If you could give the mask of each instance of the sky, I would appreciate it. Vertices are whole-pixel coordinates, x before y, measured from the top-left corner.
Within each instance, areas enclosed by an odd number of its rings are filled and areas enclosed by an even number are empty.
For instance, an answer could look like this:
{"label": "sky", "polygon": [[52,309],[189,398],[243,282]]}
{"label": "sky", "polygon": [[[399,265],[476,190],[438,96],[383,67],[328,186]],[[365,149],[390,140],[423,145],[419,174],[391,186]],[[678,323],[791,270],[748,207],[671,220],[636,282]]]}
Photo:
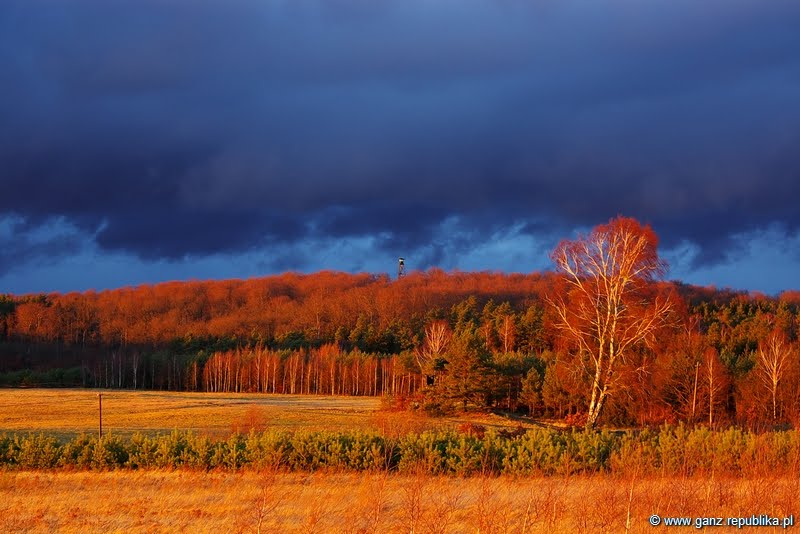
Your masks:
{"label": "sky", "polygon": [[410,270],[430,268],[527,272],[552,268],[547,254],[559,242],[621,214],[649,223],[660,237],[660,252],[670,265],[668,279],[775,294],[800,285],[800,1],[793,0],[287,0],[5,0],[0,3],[0,294],[103,289],[169,280],[243,278],[290,271],[394,272],[400,255]]}

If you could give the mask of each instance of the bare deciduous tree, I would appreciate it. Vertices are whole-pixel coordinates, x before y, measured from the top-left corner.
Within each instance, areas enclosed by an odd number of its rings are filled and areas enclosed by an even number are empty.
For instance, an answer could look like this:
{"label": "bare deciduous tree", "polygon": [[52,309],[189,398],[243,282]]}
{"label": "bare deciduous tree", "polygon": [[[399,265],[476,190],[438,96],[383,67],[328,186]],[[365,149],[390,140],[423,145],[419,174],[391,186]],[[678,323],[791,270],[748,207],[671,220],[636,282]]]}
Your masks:
{"label": "bare deciduous tree", "polygon": [[770,392],[772,403],[772,410],[773,420],[777,420],[777,396],[779,385],[785,374],[788,366],[789,358],[789,349],[784,337],[780,332],[773,332],[767,339],[760,342],[758,350],[756,354],[758,365],[759,376]]}
{"label": "bare deciduous tree", "polygon": [[647,284],[664,274],[667,265],[657,255],[658,238],[651,228],[631,218],[618,217],[573,240],[563,240],[550,255],[559,272],[564,273],[568,288],[567,294],[550,300],[557,316],[559,329],[575,343],[582,354],[588,356],[591,385],[586,427],[594,428],[607,398],[616,388],[618,382],[615,372],[631,349],[642,342],[649,341],[656,330],[666,323],[672,308],[671,299],[661,296],[650,298]]}
{"label": "bare deciduous tree", "polygon": [[729,385],[729,378],[720,359],[717,350],[713,347],[707,347],[704,353],[702,368],[702,377],[705,395],[708,401],[708,421],[709,427],[713,427],[714,423],[714,415],[718,408],[724,401],[723,393]]}
{"label": "bare deciduous tree", "polygon": [[426,326],[425,331],[425,338],[422,344],[415,352],[416,359],[423,373],[429,373],[434,362],[445,354],[452,338],[452,333],[449,326],[446,321],[440,320],[433,322]]}

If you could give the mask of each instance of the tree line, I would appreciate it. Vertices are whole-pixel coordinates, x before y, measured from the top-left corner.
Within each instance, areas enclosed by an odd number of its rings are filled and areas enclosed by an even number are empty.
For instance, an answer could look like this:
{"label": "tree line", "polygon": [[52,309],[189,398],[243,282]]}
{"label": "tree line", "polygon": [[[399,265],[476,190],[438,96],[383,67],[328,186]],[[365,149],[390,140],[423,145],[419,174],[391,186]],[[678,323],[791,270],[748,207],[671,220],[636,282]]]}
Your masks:
{"label": "tree line", "polygon": [[399,405],[419,407],[435,413],[455,410],[494,409],[522,412],[593,426],[599,418],[611,424],[652,425],[667,422],[705,423],[711,426],[734,423],[755,427],[800,423],[800,357],[797,338],[800,292],[786,291],[777,297],[659,280],[664,268],[656,253],[657,239],[651,229],[631,219],[617,218],[585,235],[563,242],[553,252],[555,272],[521,274],[445,272],[437,269],[411,273],[395,281],[384,275],[323,272],[307,275],[293,273],[245,280],[175,282],[98,292],[0,296],[0,384],[307,394],[391,396]]}

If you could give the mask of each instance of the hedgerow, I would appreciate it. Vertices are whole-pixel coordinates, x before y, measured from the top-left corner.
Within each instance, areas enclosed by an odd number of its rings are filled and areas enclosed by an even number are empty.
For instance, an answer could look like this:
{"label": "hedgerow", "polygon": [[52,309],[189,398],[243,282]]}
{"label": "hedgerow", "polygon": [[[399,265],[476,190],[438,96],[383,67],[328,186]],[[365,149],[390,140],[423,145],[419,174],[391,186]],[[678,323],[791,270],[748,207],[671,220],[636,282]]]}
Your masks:
{"label": "hedgerow", "polygon": [[252,432],[215,440],[205,435],[179,431],[151,436],[135,434],[126,440],[110,434],[103,437],[82,434],[68,441],[43,434],[0,434],[0,470],[71,468],[76,469],[222,469],[227,470],[272,468],[295,471],[389,471],[468,476],[476,474],[557,475],[588,473],[624,473],[634,470],[643,474],[686,475],[710,473],[737,475],[797,474],[800,470],[800,432],[792,430],[758,434],[735,428],[713,431],[703,427],[691,428],[680,425],[626,432],[533,429],[521,434],[509,435],[490,431],[479,436],[450,431],[414,433],[394,438],[371,432],[292,432],[282,431]]}

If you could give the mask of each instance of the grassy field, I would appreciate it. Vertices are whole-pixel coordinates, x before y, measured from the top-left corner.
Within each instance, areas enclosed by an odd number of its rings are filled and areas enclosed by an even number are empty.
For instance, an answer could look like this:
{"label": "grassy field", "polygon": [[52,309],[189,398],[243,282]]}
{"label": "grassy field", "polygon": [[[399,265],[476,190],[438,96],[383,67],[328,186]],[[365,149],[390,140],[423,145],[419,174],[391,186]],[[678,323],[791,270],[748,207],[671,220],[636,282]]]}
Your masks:
{"label": "grassy field", "polygon": [[[748,517],[762,513],[781,518],[797,512],[798,480],[680,479],[617,479],[612,477],[534,478],[452,478],[325,473],[307,474],[280,474],[250,471],[237,473],[177,471],[101,472],[0,472],[0,532],[272,532],[423,533],[468,532],[492,533],[559,532],[595,533],[610,532],[657,532],[674,530],[664,526],[654,527],[648,522],[651,515],[687,517]],[[782,529],[758,528],[757,532],[774,532]],[[718,532],[731,532],[737,528],[716,528]]]}
{"label": "grassy field", "polygon": [[[697,517],[737,518],[763,514],[782,519],[793,514],[800,524],[800,478],[772,475],[769,463],[747,476],[722,476],[709,472],[695,476],[658,475],[638,476],[635,466],[595,476],[495,477],[472,476],[468,478],[374,472],[352,473],[324,470],[310,473],[261,471],[256,469],[199,471],[190,469],[167,471],[154,469],[102,471],[0,470],[0,532],[234,532],[457,533],[566,532],[591,533],[672,531],[663,524],[654,528],[649,522],[650,516],[690,518],[692,530]],[[428,429],[454,427],[467,421],[495,427],[516,427],[518,422],[487,414],[445,419],[382,410],[380,399],[368,398],[114,391],[103,391],[104,429],[122,437],[137,432],[153,434],[177,429],[218,436],[249,430],[369,430],[399,435]],[[0,391],[0,432],[39,432],[67,437],[97,430],[97,390],[13,389]],[[715,531],[732,532],[740,530],[725,525]],[[783,529],[759,527],[757,532],[775,532]]]}
{"label": "grassy field", "polygon": [[[287,430],[372,430],[390,434],[398,434],[435,428],[454,427],[466,421],[476,422],[491,427],[516,427],[520,422],[489,414],[457,418],[433,419],[405,412],[382,411],[380,398],[214,393],[195,393],[103,390],[103,430],[123,437],[138,432],[148,433],[167,432],[177,429],[218,436],[240,431],[276,429]],[[0,432],[42,432],[63,437],[71,437],[81,432],[96,432],[98,427],[98,391],[81,389],[0,389]]]}

